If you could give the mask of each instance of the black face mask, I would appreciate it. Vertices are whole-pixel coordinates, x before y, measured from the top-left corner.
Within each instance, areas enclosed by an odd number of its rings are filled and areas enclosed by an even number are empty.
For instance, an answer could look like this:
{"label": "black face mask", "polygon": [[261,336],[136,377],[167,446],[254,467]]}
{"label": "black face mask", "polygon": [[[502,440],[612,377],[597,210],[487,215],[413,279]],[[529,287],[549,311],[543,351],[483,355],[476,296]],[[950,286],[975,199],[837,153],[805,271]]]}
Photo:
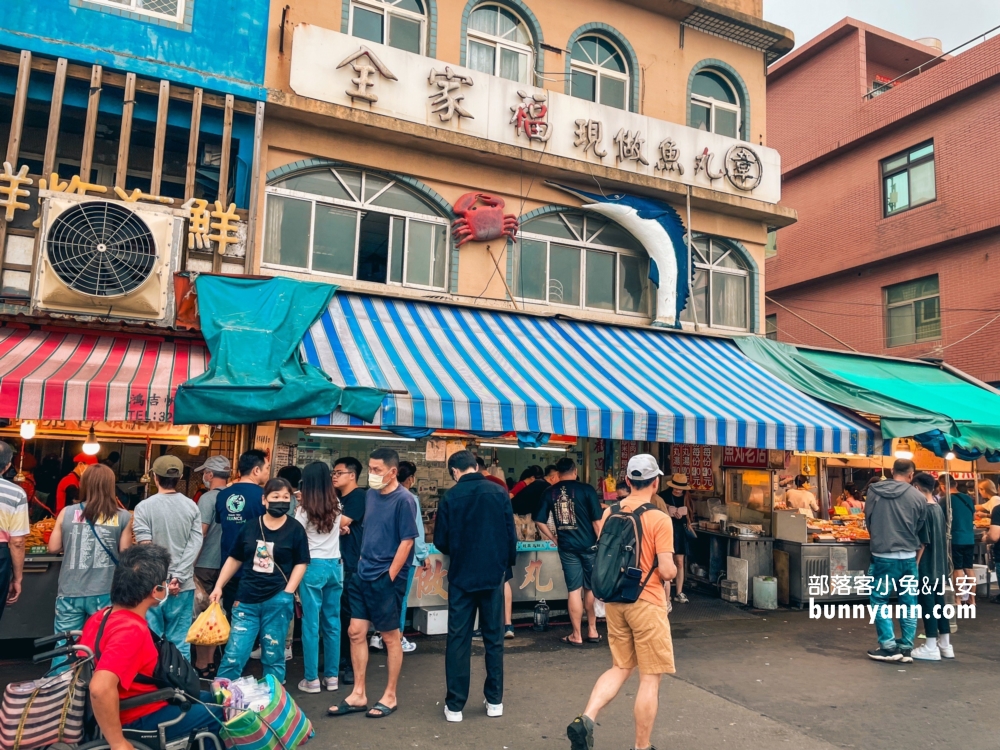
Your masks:
{"label": "black face mask", "polygon": [[279,518],[287,514],[290,508],[290,502],[270,502],[266,510],[268,514],[275,518]]}

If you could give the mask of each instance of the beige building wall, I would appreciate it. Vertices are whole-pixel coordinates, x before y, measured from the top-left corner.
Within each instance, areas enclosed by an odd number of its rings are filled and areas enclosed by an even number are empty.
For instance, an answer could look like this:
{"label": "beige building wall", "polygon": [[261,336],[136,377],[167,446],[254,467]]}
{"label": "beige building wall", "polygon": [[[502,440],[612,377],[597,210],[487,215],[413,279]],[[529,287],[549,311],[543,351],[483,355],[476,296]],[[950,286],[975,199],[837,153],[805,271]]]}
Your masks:
{"label": "beige building wall", "polygon": [[[414,176],[452,204],[469,191],[486,191],[505,199],[505,212],[521,216],[545,205],[579,206],[577,199],[546,184],[553,170],[544,174],[533,151],[514,149],[488,154],[450,146],[446,134],[438,144],[419,140],[419,129],[401,122],[396,135],[377,131],[363,114],[297,97],[289,86],[292,28],[302,22],[341,32],[342,6],[335,0],[278,0],[272,4],[266,84],[270,91],[262,145],[262,165],[264,173],[301,160],[319,158]],[[536,0],[528,4],[542,26],[544,45],[565,49],[572,32],[590,22],[609,23],[630,41],[639,60],[641,114],[686,125],[689,75],[698,61],[723,61],[737,71],[749,93],[751,142],[765,143],[764,53],[687,27],[681,49],[681,24],[675,19],[624,2]],[[757,266],[755,331],[764,332],[764,247],[769,226],[794,222],[794,211],[733,198],[710,190],[693,189],[691,224],[694,231],[740,241]],[[459,302],[631,324],[643,322],[632,316],[513,302],[506,284],[507,242],[503,239],[488,243],[470,242],[458,249],[458,285],[444,296]],[[466,3],[459,0],[437,0],[436,59],[460,64],[461,17]],[[671,203],[687,226],[686,207],[682,189],[667,194],[632,176],[601,168],[601,185],[609,189],[624,188]],[[545,88],[563,93],[568,52],[544,51],[544,64]],[[344,289],[412,297],[443,296],[438,293],[329,277]],[[724,4],[759,16],[759,0],[732,0]],[[596,178],[584,163],[578,174],[559,178],[584,186]],[[258,249],[263,233],[266,193],[262,189],[258,197]],[[279,52],[281,14],[286,4],[284,51]],[[289,276],[316,279],[317,275],[281,271]],[[254,268],[260,273],[259,249]]]}

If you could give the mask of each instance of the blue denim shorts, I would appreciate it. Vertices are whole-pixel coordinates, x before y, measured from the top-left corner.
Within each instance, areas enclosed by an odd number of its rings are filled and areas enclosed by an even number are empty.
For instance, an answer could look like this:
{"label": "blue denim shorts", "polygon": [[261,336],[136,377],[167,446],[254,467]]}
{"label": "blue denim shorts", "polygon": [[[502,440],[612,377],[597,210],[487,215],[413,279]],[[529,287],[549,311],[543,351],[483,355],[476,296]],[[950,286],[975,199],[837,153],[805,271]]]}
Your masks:
{"label": "blue denim shorts", "polygon": [[578,552],[559,550],[559,555],[568,591],[571,592],[581,588],[592,590],[591,578],[596,551]]}

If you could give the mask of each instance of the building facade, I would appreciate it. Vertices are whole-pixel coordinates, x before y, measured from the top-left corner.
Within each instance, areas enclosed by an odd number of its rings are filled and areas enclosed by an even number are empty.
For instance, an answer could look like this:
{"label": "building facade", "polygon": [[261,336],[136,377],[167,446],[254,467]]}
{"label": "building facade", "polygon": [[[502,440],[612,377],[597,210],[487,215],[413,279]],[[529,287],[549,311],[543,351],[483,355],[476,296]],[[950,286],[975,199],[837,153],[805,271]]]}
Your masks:
{"label": "building facade", "polygon": [[779,206],[778,156],[767,144],[764,64],[792,47],[790,32],[762,21],[760,2],[681,2],[664,11],[641,2],[532,3],[519,0],[347,0],[332,3],[298,0],[271,4],[267,55],[267,106],[261,160],[266,186],[259,195],[254,272],[332,282],[352,291],[465,303],[639,325],[674,320],[663,291],[671,274],[688,272],[658,260],[659,289],[650,282],[650,240],[628,216],[629,206],[602,207],[597,204],[652,200],[680,219],[679,243],[688,224],[694,227],[693,303],[680,314],[683,325],[718,331],[763,331],[763,260],[768,228],[794,222],[794,212]]}
{"label": "building facade", "polygon": [[[0,177],[3,206],[0,217],[0,313],[44,319],[55,314],[71,320],[100,318],[115,326],[136,321],[169,328],[173,325],[172,273],[187,270],[245,273],[255,161],[262,126],[267,2],[258,0],[236,6],[191,0],[52,0],[39,3],[19,3],[6,8],[0,36],[0,142],[6,144],[4,159],[9,165]],[[63,258],[54,261],[38,251],[55,226],[70,225],[89,211],[104,213],[107,204],[111,222],[92,237],[62,243]],[[94,261],[93,250],[115,234],[111,226],[133,222],[140,242],[127,246],[134,257],[117,265]],[[215,220],[227,224],[221,244],[210,239],[213,208],[229,217]],[[63,211],[88,200],[100,205],[59,218]],[[196,225],[188,242],[190,218]]]}
{"label": "building facade", "polygon": [[847,18],[769,68],[767,92],[770,142],[782,156],[782,203],[795,208],[799,222],[777,232],[776,252],[766,260],[768,335],[787,342],[915,358],[939,358],[986,382],[1000,382],[1000,367],[990,349],[1000,321],[1000,257],[997,252],[998,219],[993,208],[993,124],[1000,113],[1000,39],[994,38],[953,56]]}

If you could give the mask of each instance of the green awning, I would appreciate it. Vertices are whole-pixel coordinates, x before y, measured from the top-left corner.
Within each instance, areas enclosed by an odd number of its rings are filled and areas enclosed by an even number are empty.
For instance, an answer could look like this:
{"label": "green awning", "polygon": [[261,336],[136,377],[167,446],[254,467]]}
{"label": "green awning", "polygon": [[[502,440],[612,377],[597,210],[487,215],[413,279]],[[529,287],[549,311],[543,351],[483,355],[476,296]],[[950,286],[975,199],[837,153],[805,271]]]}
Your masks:
{"label": "green awning", "polygon": [[883,438],[914,437],[939,454],[951,450],[971,458],[1000,451],[1000,395],[935,364],[867,355],[801,348],[759,337],[748,336],[736,338],[736,343],[748,357],[790,385],[814,397],[857,411],[880,416]]}

